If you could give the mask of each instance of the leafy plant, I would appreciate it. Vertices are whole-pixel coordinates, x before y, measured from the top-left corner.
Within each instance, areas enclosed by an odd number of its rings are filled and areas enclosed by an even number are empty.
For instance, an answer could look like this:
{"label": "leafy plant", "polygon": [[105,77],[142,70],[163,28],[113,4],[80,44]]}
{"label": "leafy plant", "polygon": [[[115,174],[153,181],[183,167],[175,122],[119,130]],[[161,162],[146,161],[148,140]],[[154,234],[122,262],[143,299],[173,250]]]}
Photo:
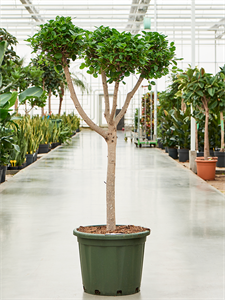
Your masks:
{"label": "leafy plant", "polygon": [[180,148],[185,149],[189,149],[190,147],[190,121],[191,117],[190,108],[187,108],[185,112],[179,109],[179,110],[175,108],[172,111],[171,118],[173,125],[171,128],[173,131],[174,129],[174,133],[173,133],[176,138],[177,146],[180,146]]}
{"label": "leafy plant", "polygon": [[218,75],[213,76],[205,71],[202,67],[201,69],[195,68],[193,69],[189,68],[185,73],[178,75],[178,79],[180,94],[178,91],[178,95],[182,95],[183,92],[184,101],[188,104],[192,104],[194,110],[203,110],[205,117],[204,142],[204,159],[207,160],[210,155],[209,152],[209,137],[208,133],[209,119],[210,112],[217,107],[221,105],[225,100],[224,96],[225,94],[225,83]]}
{"label": "leafy plant", "polygon": [[[116,128],[118,123],[125,113],[133,96],[141,84],[144,78],[148,79],[159,78],[169,73],[169,66],[172,62],[175,54],[175,48],[172,42],[169,47],[165,36],[155,32],[143,32],[137,36],[127,32],[118,32],[116,29],[102,26],[98,28],[93,32],[88,32],[75,26],[70,17],[55,17],[57,18],[41,26],[40,31],[28,40],[31,44],[35,52],[39,51],[50,60],[54,62],[58,70],[64,69],[65,75],[72,99],[78,112],[82,118],[89,126],[103,137],[107,143],[108,149],[108,165],[106,191],[107,213],[107,230],[114,230],[116,226],[115,215],[115,177],[116,149],[117,139]],[[70,59],[75,60],[78,56],[82,56],[85,61],[81,64],[81,68],[88,68],[87,72],[96,78],[101,74],[105,101],[105,116],[108,126],[108,130],[106,131],[95,124],[87,115],[79,102],[74,89],[71,76],[69,70],[69,65]],[[119,114],[114,118],[117,104],[118,91],[120,83],[124,83],[124,78],[136,73],[139,77],[135,85],[127,95],[123,106]],[[111,109],[109,106],[108,84],[114,83],[114,88],[113,103]]]}

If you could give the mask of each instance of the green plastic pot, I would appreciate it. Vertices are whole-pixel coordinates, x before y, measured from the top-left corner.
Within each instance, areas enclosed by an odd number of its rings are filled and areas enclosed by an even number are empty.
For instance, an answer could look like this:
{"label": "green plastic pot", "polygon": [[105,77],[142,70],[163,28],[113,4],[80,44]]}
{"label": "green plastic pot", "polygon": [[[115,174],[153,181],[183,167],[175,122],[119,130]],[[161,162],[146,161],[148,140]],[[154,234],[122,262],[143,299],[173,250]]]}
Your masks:
{"label": "green plastic pot", "polygon": [[115,296],[128,295],[138,293],[140,290],[144,253],[144,249],[146,238],[150,233],[150,230],[132,234],[91,234],[80,232],[76,229],[72,232],[77,237],[79,245],[80,259],[82,278],[84,291],[90,294],[100,295]]}

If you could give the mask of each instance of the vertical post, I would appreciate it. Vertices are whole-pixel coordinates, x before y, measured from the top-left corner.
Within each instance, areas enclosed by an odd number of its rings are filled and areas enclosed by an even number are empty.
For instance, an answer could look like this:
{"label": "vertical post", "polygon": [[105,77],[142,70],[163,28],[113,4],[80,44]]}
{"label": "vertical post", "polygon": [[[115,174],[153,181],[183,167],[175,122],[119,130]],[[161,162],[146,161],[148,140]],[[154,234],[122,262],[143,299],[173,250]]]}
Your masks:
{"label": "vertical post", "polygon": [[217,55],[216,42],[216,30],[215,33],[215,73],[216,75],[217,67]]}
{"label": "vertical post", "polygon": [[[189,152],[190,169],[195,173],[197,173],[197,168],[195,160],[196,156],[195,143],[195,129],[196,123],[194,118],[192,116],[191,118],[191,148]],[[192,68],[195,68],[195,0],[192,0],[191,9],[191,59],[191,64]],[[193,109],[191,105],[191,114],[193,111]]]}
{"label": "vertical post", "polygon": [[[157,139],[157,80],[155,80],[155,84],[154,97],[154,138]],[[156,32],[157,30],[157,3],[156,1],[158,0],[155,0],[154,3],[154,28]]]}

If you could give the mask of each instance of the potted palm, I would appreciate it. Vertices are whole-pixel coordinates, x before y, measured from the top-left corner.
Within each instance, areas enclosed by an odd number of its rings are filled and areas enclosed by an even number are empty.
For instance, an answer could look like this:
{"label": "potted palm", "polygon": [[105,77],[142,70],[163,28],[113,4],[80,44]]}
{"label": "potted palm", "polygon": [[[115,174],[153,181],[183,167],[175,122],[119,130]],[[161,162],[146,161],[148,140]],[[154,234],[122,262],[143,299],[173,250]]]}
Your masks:
{"label": "potted palm", "polygon": [[[120,33],[115,29],[101,26],[93,32],[86,32],[73,24],[70,17],[58,17],[41,26],[40,31],[28,40],[31,44],[35,52],[39,51],[55,64],[58,70],[64,69],[67,82],[71,97],[78,112],[83,120],[105,140],[108,148],[108,164],[106,186],[107,221],[105,226],[85,226],[74,230],[74,235],[78,237],[84,291],[88,293],[102,295],[123,295],[137,293],[140,288],[145,237],[150,234],[150,230],[137,226],[116,226],[115,209],[115,178],[117,131],[117,125],[126,112],[132,98],[144,79],[159,78],[168,73],[170,63],[174,56],[175,48],[172,43],[169,47],[164,35],[153,32],[144,32],[140,35],[134,35],[124,32]],[[96,77],[101,76],[105,102],[105,116],[108,126],[107,130],[102,129],[90,119],[83,109],[76,95],[69,70],[70,59],[75,60],[80,55],[84,60],[80,68],[88,68],[88,73]],[[121,83],[125,83],[124,78],[136,73],[139,75],[136,84],[127,95],[123,106],[119,114],[115,117],[118,91]],[[113,103],[111,108],[109,105],[108,84],[114,84]]]}
{"label": "potted palm", "polygon": [[203,112],[205,116],[204,137],[204,157],[196,157],[197,169],[197,174],[202,178],[206,180],[215,180],[215,171],[216,167],[217,157],[210,157],[209,146],[209,137],[208,132],[209,117],[212,110],[213,109],[218,106],[221,100],[224,96],[225,84],[223,80],[216,75],[212,77],[212,74],[206,73],[204,69],[193,68],[189,68],[185,73],[178,75],[178,81],[180,84],[179,88],[181,92],[183,92],[184,101],[188,104],[192,104],[193,110],[198,110]]}

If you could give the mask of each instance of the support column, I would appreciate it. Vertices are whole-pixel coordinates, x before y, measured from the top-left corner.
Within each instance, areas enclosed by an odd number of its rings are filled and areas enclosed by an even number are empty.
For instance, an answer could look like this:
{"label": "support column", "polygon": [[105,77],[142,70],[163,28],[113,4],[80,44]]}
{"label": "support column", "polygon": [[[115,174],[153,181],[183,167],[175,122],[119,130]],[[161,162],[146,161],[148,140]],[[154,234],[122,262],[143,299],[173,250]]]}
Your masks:
{"label": "support column", "polygon": [[[157,139],[157,80],[155,80],[154,98],[154,139],[158,140]],[[155,0],[154,3],[154,30],[157,31],[157,0]]]}
{"label": "support column", "polygon": [[[189,152],[189,156],[190,168],[194,173],[197,173],[197,168],[195,160],[197,155],[195,145],[195,127],[196,122],[194,118],[192,116],[191,119],[191,148]],[[191,64],[192,68],[195,68],[195,0],[192,0],[191,11],[191,45],[192,49],[191,51],[192,55],[192,59]],[[193,109],[191,105],[191,114],[193,111]]]}

